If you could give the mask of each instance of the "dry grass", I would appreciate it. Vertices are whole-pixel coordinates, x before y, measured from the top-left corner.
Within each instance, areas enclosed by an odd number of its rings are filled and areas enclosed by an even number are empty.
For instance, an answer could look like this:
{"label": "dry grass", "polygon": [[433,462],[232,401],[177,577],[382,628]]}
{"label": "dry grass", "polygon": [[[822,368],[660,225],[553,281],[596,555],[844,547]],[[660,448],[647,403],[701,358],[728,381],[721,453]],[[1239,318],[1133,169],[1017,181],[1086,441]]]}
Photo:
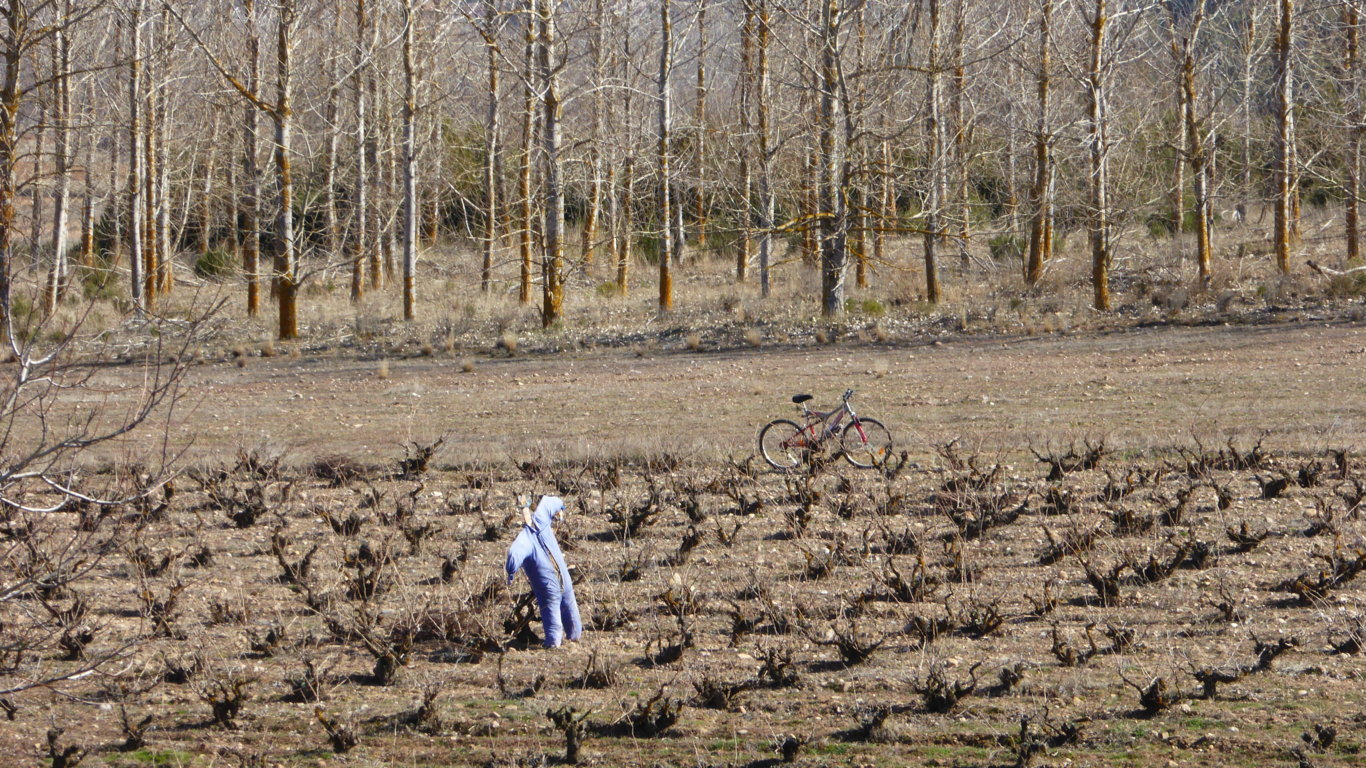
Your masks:
{"label": "dry grass", "polygon": [[[937,306],[925,303],[918,239],[890,239],[887,264],[875,266],[869,289],[849,289],[849,312],[833,324],[814,322],[820,280],[815,272],[779,252],[769,298],[759,298],[755,280],[738,286],[731,278],[733,262],[727,253],[694,255],[676,271],[674,311],[660,317],[650,282],[633,284],[626,296],[600,293],[596,287],[611,276],[604,264],[576,270],[567,275],[566,317],[561,329],[542,331],[536,304],[518,305],[513,263],[500,267],[492,293],[479,294],[475,248],[457,240],[423,251],[416,322],[400,322],[400,297],[392,285],[353,304],[342,270],[311,275],[301,301],[302,353],[397,358],[464,351],[471,354],[512,353],[635,344],[647,337],[688,350],[692,333],[721,349],[750,345],[748,330],[757,329],[769,343],[818,344],[863,333],[883,344],[943,333],[1056,334],[1163,322],[1260,321],[1282,309],[1316,305],[1325,296],[1350,313],[1359,296],[1343,294],[1341,286],[1303,271],[1304,258],[1338,265],[1343,242],[1331,211],[1308,210],[1303,226],[1309,237],[1296,258],[1296,277],[1282,278],[1272,268],[1264,239],[1267,227],[1253,224],[1216,231],[1215,279],[1207,289],[1197,286],[1190,257],[1176,258],[1169,238],[1153,239],[1139,230],[1118,233],[1112,282],[1116,311],[1102,315],[1090,310],[1089,264],[1080,234],[1069,235],[1039,286],[1029,291],[1022,285],[1017,264],[992,261],[985,245],[990,233],[978,233],[966,263],[951,258],[943,262],[944,301]],[[221,297],[227,298],[218,344],[257,346],[274,331],[272,311],[251,319],[242,315],[241,286],[231,282],[176,292],[161,300],[161,311],[174,315]],[[63,306],[59,316],[68,325],[83,317],[84,327],[132,348],[143,342],[120,308],[125,300],[115,298],[86,306],[76,302]],[[41,276],[20,271],[16,296],[33,295]],[[648,268],[633,272],[648,281]]]}

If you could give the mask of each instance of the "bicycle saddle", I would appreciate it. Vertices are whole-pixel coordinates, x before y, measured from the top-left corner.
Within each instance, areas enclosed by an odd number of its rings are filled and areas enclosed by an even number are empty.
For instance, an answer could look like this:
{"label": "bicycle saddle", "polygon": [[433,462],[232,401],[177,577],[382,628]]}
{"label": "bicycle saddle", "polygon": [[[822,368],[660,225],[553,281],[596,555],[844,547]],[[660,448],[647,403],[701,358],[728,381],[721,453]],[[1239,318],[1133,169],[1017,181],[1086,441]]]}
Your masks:
{"label": "bicycle saddle", "polygon": [[809,394],[799,394],[795,395],[791,398],[793,403],[800,404],[812,400],[813,396]]}

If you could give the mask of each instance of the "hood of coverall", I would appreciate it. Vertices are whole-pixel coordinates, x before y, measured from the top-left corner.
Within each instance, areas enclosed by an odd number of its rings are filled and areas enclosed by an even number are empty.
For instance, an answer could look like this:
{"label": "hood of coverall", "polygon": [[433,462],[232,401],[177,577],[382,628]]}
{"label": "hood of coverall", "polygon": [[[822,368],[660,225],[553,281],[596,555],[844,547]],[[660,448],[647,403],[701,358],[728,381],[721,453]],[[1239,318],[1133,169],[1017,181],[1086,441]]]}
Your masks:
{"label": "hood of coverall", "polygon": [[554,518],[564,510],[564,503],[560,498],[553,496],[542,496],[532,516],[532,529],[538,532],[552,528]]}

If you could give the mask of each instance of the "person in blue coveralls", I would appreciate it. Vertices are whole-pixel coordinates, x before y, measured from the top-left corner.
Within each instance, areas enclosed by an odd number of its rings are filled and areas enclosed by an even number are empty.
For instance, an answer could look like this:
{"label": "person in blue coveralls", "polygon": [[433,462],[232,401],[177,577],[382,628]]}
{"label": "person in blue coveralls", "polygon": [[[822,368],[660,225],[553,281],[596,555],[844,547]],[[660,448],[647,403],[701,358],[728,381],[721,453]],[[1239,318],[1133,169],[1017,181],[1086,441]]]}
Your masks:
{"label": "person in blue coveralls", "polygon": [[560,647],[565,639],[578,640],[582,634],[582,623],[568,569],[552,528],[553,519],[564,514],[565,506],[560,497],[542,496],[533,513],[527,497],[519,497],[523,519],[522,529],[509,548],[506,569],[509,586],[520,569],[526,572],[536,598],[544,630],[544,648]]}

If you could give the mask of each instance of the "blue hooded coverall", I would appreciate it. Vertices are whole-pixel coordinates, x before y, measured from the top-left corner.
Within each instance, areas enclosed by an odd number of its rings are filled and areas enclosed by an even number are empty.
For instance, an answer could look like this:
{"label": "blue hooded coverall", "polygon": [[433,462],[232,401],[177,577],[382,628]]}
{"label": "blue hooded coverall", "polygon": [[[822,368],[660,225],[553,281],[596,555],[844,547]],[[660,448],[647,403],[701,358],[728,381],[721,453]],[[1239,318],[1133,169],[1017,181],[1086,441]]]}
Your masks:
{"label": "blue hooded coverall", "polygon": [[559,497],[543,496],[533,514],[531,526],[525,524],[508,551],[506,570],[510,585],[518,570],[525,570],[535,594],[544,630],[544,648],[560,647],[564,639],[577,640],[582,636],[582,624],[569,572],[552,529],[553,517],[565,508],[563,502]]}

